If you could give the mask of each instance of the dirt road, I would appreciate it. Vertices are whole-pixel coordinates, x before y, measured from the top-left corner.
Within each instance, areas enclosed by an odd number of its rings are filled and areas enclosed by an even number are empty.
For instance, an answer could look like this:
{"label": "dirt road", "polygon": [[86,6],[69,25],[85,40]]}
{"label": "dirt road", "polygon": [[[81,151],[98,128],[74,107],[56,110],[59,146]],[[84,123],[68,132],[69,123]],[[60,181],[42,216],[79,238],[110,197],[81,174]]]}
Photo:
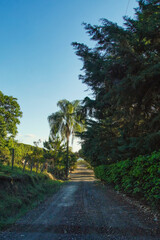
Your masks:
{"label": "dirt road", "polygon": [[11,240],[89,240],[101,240],[105,239],[116,240],[124,239],[129,240],[144,240],[160,239],[160,229],[158,229],[158,222],[156,221],[148,214],[141,212],[139,208],[130,203],[121,195],[117,193],[114,190],[95,181],[93,173],[91,170],[87,170],[84,166],[79,166],[77,170],[71,175],[71,181],[67,184],[55,195],[37,208],[26,215],[25,217],[18,221],[14,227],[8,231],[0,234],[0,239]]}

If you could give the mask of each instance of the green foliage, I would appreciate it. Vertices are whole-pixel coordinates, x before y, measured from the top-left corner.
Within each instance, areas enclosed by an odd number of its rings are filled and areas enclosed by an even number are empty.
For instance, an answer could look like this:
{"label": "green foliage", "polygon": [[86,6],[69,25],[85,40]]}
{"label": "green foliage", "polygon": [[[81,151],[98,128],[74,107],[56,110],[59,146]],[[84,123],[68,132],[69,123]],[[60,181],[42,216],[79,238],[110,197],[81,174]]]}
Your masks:
{"label": "green foliage", "polygon": [[95,173],[96,177],[106,182],[114,185],[116,190],[122,190],[137,197],[147,201],[151,205],[155,207],[160,208],[160,151],[158,152],[153,152],[151,155],[139,156],[133,160],[127,160],[108,165],[101,165],[95,168]]}
{"label": "green foliage", "polygon": [[26,144],[22,144],[18,143],[14,140],[14,138],[17,132],[17,124],[21,123],[20,122],[19,119],[22,115],[19,104],[17,103],[17,99],[10,96],[4,95],[0,90],[0,164],[11,165],[12,153],[12,149],[14,149],[14,165],[20,167],[24,166],[23,171],[25,171],[25,166],[30,167],[31,171],[33,167],[35,167],[37,172],[39,168],[45,160],[46,161],[43,156],[43,149],[38,147],[39,142],[35,142],[35,147]]}
{"label": "green foliage", "polygon": [[86,161],[83,159],[81,159],[77,161],[76,166],[78,165],[82,165],[86,166],[87,169],[93,169],[91,165]]}
{"label": "green foliage", "polygon": [[0,165],[0,179],[1,183],[0,188],[0,194],[1,198],[0,205],[0,229],[3,228],[8,227],[12,224],[19,218],[23,215],[30,209],[31,209],[37,205],[46,198],[45,197],[52,194],[58,190],[62,183],[63,182],[52,180],[46,173],[44,174],[41,173],[37,174],[34,172],[30,173],[30,170],[23,173],[21,168],[15,167],[12,172],[11,166]]}
{"label": "green foliage", "polygon": [[[45,152],[44,151],[44,156],[48,161],[48,171],[52,173],[56,178],[60,179],[64,179],[66,175],[67,156],[67,153],[66,148],[63,142],[59,137],[51,135],[49,138],[49,140],[44,142]],[[76,153],[73,153],[71,148],[69,148],[68,151],[68,157],[69,165],[69,169],[73,169],[78,158]]]}
{"label": "green foliage", "polygon": [[58,112],[54,113],[48,117],[49,122],[51,130],[51,136],[57,135],[61,140],[66,141],[67,141],[72,134],[73,137],[76,131],[80,131],[84,128],[83,123],[84,122],[80,121],[80,117],[78,113],[80,109],[80,102],[77,100],[70,102],[68,100],[64,99],[65,100],[60,100],[57,104],[57,105],[60,109]]}
{"label": "green foliage", "polygon": [[20,111],[20,107],[18,103],[17,104],[17,99],[10,96],[4,95],[0,90],[0,162],[8,162],[9,165],[10,157],[10,148],[12,144],[13,140],[17,132],[17,125],[20,123],[19,118],[22,117],[22,112]]}
{"label": "green foliage", "polygon": [[90,36],[91,40],[95,41],[95,48],[90,48],[83,44],[77,43],[73,43],[77,55],[83,62],[83,75],[80,75],[80,79],[90,88],[93,94],[92,98],[85,98],[83,104],[83,110],[87,117],[86,126],[86,131],[80,135],[83,141],[82,148],[84,157],[94,166],[102,164],[108,164],[126,159],[133,159],[139,155],[149,154],[154,151],[160,149],[160,80],[160,21],[160,8],[159,1],[154,0],[146,1],[139,0],[139,6],[135,11],[135,18],[131,19],[127,17],[124,18],[124,28],[105,19],[102,20],[100,26],[84,24],[85,29]]}
{"label": "green foliage", "polygon": [[[58,141],[60,141],[66,143],[65,149],[66,147],[65,164],[66,178],[68,178],[70,164],[72,164],[72,161],[75,162],[74,158],[74,154],[70,155],[69,146],[70,137],[72,136],[72,141],[75,134],[76,132],[80,132],[84,130],[84,121],[81,117],[81,109],[80,102],[77,100],[70,102],[68,100],[64,99],[65,100],[60,100],[57,104],[57,106],[61,109],[48,117],[48,119],[50,126],[51,131],[50,132],[50,139],[48,145],[46,142],[45,145],[47,147],[52,147],[53,144],[58,143]],[[61,153],[63,152],[62,150]]]}
{"label": "green foliage", "polygon": [[19,119],[22,115],[22,112],[20,111],[20,107],[18,103],[17,104],[17,99],[10,96],[4,95],[0,90],[0,138],[5,139],[8,135],[15,136],[17,132],[17,124],[21,123],[20,122]]}
{"label": "green foliage", "polygon": [[6,141],[6,145],[4,149],[3,147],[0,156],[0,163],[2,164],[11,166],[12,150],[13,147],[14,149],[14,167],[19,167],[23,170],[21,171],[30,170],[28,169],[38,172],[44,171],[46,169],[46,165],[45,167],[43,166],[48,160],[45,155],[43,148],[39,148],[38,146],[27,145],[29,144],[18,143],[12,139]]}

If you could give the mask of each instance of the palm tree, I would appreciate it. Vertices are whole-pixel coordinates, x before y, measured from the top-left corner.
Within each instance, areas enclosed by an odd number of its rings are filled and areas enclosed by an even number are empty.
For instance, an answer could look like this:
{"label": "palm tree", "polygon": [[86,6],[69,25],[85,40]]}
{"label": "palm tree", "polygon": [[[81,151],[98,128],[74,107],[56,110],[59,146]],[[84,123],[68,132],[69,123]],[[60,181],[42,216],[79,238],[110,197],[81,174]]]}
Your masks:
{"label": "palm tree", "polygon": [[68,100],[64,99],[65,100],[60,100],[57,104],[57,105],[60,109],[60,111],[58,111],[52,114],[48,117],[49,124],[50,124],[51,131],[50,132],[51,136],[57,135],[61,137],[61,139],[65,141],[66,142],[67,150],[66,173],[66,178],[68,178],[69,170],[69,143],[71,135],[72,137],[72,143],[74,138],[75,132],[82,132],[84,129],[84,121],[81,120],[80,111],[80,101],[78,100],[72,101],[74,102],[69,102]]}

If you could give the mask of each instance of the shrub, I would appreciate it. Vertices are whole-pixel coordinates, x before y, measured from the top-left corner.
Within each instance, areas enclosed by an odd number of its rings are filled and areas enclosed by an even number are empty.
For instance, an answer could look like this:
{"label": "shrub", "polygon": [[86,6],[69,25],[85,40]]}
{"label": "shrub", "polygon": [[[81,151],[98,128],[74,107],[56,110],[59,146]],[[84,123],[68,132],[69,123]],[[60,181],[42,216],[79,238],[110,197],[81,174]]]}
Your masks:
{"label": "shrub", "polygon": [[139,156],[132,161],[128,159],[127,160],[108,165],[101,165],[95,168],[95,176],[101,180],[105,181],[105,182],[114,184],[115,189],[122,190],[139,198],[148,202],[151,206],[155,207],[160,208],[160,152],[153,152],[151,155]]}

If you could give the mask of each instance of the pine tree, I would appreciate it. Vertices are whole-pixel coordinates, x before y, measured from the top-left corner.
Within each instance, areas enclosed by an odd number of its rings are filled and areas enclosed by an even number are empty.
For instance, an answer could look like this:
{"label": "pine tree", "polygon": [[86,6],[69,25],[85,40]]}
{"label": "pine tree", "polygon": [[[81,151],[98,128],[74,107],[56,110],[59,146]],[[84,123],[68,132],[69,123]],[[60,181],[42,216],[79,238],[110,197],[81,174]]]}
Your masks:
{"label": "pine tree", "polygon": [[83,142],[83,150],[87,157],[97,165],[105,161],[118,161],[129,157],[132,158],[140,154],[149,153],[160,148],[160,90],[160,5],[159,1],[153,0],[140,1],[135,13],[135,19],[124,17],[125,26],[121,27],[103,18],[100,26],[92,26],[89,24],[84,24],[85,29],[92,40],[96,42],[95,48],[90,48],[83,44],[73,43],[77,56],[79,56],[83,62],[84,75],[80,75],[80,79],[93,91],[93,99],[87,98],[84,101],[84,108],[89,120],[91,117],[95,121],[88,121],[87,130],[82,136]]}

